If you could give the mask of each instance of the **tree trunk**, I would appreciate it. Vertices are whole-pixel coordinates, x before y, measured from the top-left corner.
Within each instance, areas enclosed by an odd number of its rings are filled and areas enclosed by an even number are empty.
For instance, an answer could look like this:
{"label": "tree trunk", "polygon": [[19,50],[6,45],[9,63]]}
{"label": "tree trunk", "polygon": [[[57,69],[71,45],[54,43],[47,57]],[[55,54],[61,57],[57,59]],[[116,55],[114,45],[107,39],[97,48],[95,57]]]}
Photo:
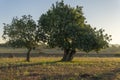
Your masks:
{"label": "tree trunk", "polygon": [[62,60],[63,61],[71,61],[72,60],[75,53],[75,50],[66,49],[64,50],[64,54]]}
{"label": "tree trunk", "polygon": [[62,61],[66,61],[66,59],[69,53],[69,50],[68,49],[64,49],[64,54],[62,60]]}
{"label": "tree trunk", "polygon": [[68,61],[72,61],[73,59],[74,54],[76,53],[75,50],[71,50],[69,54],[69,56]]}
{"label": "tree trunk", "polygon": [[30,53],[32,49],[30,48],[29,47],[27,54],[26,61],[30,62]]}

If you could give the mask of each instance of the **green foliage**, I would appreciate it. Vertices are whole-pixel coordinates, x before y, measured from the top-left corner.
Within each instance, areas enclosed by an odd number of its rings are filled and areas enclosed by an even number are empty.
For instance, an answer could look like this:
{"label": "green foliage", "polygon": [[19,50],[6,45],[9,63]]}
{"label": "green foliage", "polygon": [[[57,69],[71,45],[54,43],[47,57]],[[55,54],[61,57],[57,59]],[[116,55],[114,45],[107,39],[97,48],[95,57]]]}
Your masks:
{"label": "green foliage", "polygon": [[3,35],[4,39],[7,39],[9,44],[10,44],[14,47],[25,47],[29,49],[30,48],[34,48],[35,47],[37,43],[35,38],[36,34],[35,35],[37,27],[35,22],[32,18],[32,16],[28,15],[29,16],[23,15],[21,19],[17,18],[18,17],[13,18],[12,22],[9,24],[5,24],[4,22],[4,34]]}
{"label": "green foliage", "polygon": [[29,61],[30,61],[30,54],[31,50],[35,48],[38,43],[37,44],[36,38],[36,34],[37,26],[35,22],[32,18],[32,16],[28,15],[29,16],[24,15],[24,17],[23,15],[21,19],[20,19],[16,17],[15,19],[14,17],[11,23],[12,24],[5,24],[4,22],[4,30],[3,37],[4,39],[8,39],[8,44],[12,45],[11,46],[16,48],[17,46],[17,48],[20,47],[26,47],[28,50],[26,60]]}
{"label": "green foliage", "polygon": [[38,22],[40,31],[38,29],[38,32],[43,31],[45,35],[47,40],[46,39],[47,44],[51,47],[60,47],[62,49],[66,49],[73,50],[78,49],[82,50],[86,52],[88,52],[92,50],[99,51],[100,49],[108,47],[108,43],[111,39],[109,35],[108,34],[104,34],[104,29],[96,30],[96,28],[92,28],[89,24],[86,24],[85,17],[83,15],[82,8],[81,6],[71,7],[70,5],[64,4],[63,0],[60,2],[56,2],[56,5],[53,4],[51,8],[46,13],[41,16]]}

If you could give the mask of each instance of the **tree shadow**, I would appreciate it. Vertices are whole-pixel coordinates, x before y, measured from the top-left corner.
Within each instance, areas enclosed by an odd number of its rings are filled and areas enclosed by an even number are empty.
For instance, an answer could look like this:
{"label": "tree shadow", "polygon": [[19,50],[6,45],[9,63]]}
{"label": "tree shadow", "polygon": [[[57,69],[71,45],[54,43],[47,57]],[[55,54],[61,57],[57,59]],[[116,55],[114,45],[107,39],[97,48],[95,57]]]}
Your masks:
{"label": "tree shadow", "polygon": [[[6,68],[9,69],[9,68],[28,67],[31,66],[31,67],[36,65],[56,65],[56,63],[61,62],[60,60],[59,61],[52,61],[52,62],[48,61],[47,62],[37,62],[37,63],[30,63],[30,62],[24,63],[24,62],[26,62],[26,61],[22,61],[22,62],[20,62],[20,64],[9,64],[7,66],[0,66],[0,69],[6,69]],[[19,62],[18,62],[19,63]],[[23,63],[22,63],[23,62]]]}

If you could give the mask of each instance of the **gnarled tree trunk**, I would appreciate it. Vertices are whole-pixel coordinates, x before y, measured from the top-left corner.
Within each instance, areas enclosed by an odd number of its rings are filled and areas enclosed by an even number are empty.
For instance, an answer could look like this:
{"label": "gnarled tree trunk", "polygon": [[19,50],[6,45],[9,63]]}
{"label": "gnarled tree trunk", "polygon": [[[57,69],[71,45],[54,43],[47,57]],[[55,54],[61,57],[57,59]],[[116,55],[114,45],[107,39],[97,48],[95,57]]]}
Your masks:
{"label": "gnarled tree trunk", "polygon": [[27,53],[26,60],[26,61],[30,62],[30,53],[32,49],[33,48],[29,48]]}
{"label": "gnarled tree trunk", "polygon": [[72,61],[75,53],[76,53],[75,50],[71,50],[69,54],[69,56],[68,61]]}
{"label": "gnarled tree trunk", "polygon": [[72,61],[73,57],[76,52],[75,50],[65,49],[64,50],[64,54],[62,60],[63,61]]}

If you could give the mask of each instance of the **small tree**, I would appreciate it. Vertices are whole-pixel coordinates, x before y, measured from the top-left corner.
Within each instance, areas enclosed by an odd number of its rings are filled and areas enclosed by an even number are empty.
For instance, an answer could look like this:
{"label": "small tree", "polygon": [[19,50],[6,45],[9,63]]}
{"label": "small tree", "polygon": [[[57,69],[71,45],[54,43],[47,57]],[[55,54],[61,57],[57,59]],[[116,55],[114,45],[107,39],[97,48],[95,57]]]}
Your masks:
{"label": "small tree", "polygon": [[76,6],[76,8],[69,6],[71,5],[64,4],[63,0],[60,2],[56,2],[56,5],[53,4],[51,8],[46,13],[41,16],[38,22],[39,26],[39,30],[45,33],[46,37],[47,44],[51,47],[58,47],[64,50],[64,55],[62,59],[62,61],[71,61],[73,59],[73,55],[76,53],[76,49],[79,49],[83,51],[88,52],[93,50],[98,51],[101,49],[106,48],[108,46],[108,42],[111,40],[109,35],[105,34],[103,29],[97,30],[89,25],[85,23],[85,17],[83,16],[82,7],[80,6]]}
{"label": "small tree", "polygon": [[34,49],[37,44],[35,37],[36,37],[36,31],[37,27],[35,22],[32,18],[32,16],[28,15],[29,16],[23,15],[21,19],[17,18],[18,17],[13,18],[12,22],[9,24],[5,24],[4,22],[4,29],[3,38],[8,40],[9,44],[13,47],[26,47],[28,50],[26,60],[29,61],[30,61],[30,53],[32,49]]}

